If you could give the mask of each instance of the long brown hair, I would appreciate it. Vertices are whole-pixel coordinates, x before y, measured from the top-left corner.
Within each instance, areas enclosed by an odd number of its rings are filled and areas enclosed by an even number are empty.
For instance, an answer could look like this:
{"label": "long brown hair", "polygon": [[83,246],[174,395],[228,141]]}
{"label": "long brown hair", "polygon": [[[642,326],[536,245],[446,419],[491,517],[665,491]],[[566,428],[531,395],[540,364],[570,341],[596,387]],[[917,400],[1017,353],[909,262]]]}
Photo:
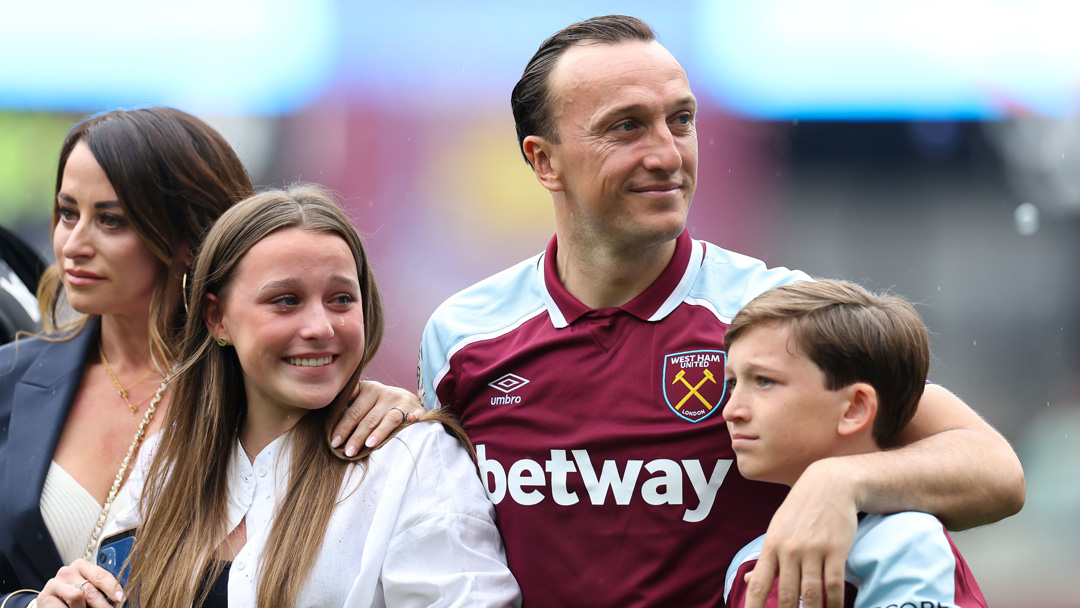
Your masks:
{"label": "long brown hair", "polygon": [[[211,224],[232,204],[252,194],[254,190],[250,177],[233,149],[219,133],[198,118],[179,110],[162,107],[131,110],[118,110],[92,116],[74,125],[67,135],[61,148],[54,194],[59,194],[67,161],[78,142],[85,142],[115,191],[126,218],[141,241],[161,263],[150,304],[150,346],[152,355],[164,366],[175,359],[175,349],[184,321],[179,277],[172,276],[174,250],[182,243],[196,249]],[[60,321],[66,300],[58,261],[42,275],[37,293],[45,334],[66,330],[62,340],[74,337],[86,326],[89,316],[78,315],[68,322]],[[58,214],[53,212],[52,231],[57,227]]]}
{"label": "long brown hair", "polygon": [[[186,326],[172,404],[163,427],[166,431],[149,470],[140,505],[143,522],[135,549],[137,555],[129,581],[129,593],[143,606],[182,608],[205,599],[195,597],[197,582],[203,576],[216,579],[224,565],[211,559],[214,551],[227,538],[228,472],[246,407],[242,370],[234,350],[216,346],[205,321],[207,294],[224,295],[240,260],[257,242],[274,232],[292,228],[340,236],[353,251],[360,283],[366,348],[361,363],[331,405],[305,414],[290,433],[292,453],[288,485],[274,520],[262,558],[257,593],[257,605],[293,605],[315,561],[350,461],[364,460],[371,452],[367,448],[351,459],[328,445],[332,427],[347,405],[364,367],[374,357],[383,333],[382,301],[360,238],[346,216],[327,193],[314,186],[300,185],[284,191],[269,191],[255,195],[227,211],[212,228],[201,249],[194,268],[189,321]],[[447,427],[461,439],[460,426]]]}

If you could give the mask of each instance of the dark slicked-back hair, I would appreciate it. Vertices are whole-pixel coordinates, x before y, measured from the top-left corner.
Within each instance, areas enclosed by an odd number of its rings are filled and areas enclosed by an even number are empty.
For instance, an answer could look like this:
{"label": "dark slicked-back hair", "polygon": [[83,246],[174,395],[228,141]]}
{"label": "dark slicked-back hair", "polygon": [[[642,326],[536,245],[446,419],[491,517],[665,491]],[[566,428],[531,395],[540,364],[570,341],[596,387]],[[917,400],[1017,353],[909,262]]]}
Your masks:
{"label": "dark slicked-back hair", "polygon": [[[525,138],[530,135],[538,135],[556,143],[560,142],[554,122],[549,82],[551,73],[562,54],[571,46],[582,43],[594,43],[615,44],[634,41],[649,42],[655,40],[655,34],[649,25],[637,18],[623,15],[610,15],[595,17],[570,25],[544,41],[527,65],[521,78],[512,90],[511,101],[520,150],[525,157],[522,147]],[[526,155],[525,161],[531,165]]]}
{"label": "dark slicked-back hair", "polygon": [[853,283],[833,279],[793,284],[772,289],[754,299],[737,314],[725,336],[725,346],[727,350],[751,329],[757,326],[779,324],[788,327],[795,350],[808,358],[823,371],[827,390],[836,390],[857,382],[866,382],[875,388],[878,398],[878,409],[873,425],[873,435],[879,446],[889,447],[911,419],[924,390],[929,366],[929,342],[927,328],[911,304],[899,296],[887,294],[876,295]]}

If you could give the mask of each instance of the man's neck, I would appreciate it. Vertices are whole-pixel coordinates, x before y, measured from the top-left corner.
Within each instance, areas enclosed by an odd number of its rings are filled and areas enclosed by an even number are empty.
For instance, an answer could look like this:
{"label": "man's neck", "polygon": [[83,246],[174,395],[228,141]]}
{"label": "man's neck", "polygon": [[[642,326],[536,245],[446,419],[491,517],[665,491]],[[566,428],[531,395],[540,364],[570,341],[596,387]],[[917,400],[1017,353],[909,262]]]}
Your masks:
{"label": "man's neck", "polygon": [[631,251],[614,251],[597,245],[581,246],[568,239],[564,242],[560,235],[556,259],[556,267],[560,281],[570,294],[590,308],[617,307],[629,302],[648,288],[663,273],[674,253],[677,242],[673,239],[652,247]]}

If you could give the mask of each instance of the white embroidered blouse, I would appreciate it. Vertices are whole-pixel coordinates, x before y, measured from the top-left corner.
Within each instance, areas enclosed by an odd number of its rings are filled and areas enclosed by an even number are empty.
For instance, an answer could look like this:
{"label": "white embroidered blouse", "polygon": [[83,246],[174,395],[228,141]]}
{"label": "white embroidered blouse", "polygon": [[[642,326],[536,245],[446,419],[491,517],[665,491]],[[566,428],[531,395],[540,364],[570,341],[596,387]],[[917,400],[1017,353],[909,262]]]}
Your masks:
{"label": "white embroidered blouse", "polygon": [[[520,591],[506,564],[502,541],[494,522],[494,509],[486,495],[474,465],[464,448],[437,423],[424,422],[409,426],[371,455],[365,464],[350,467],[313,570],[299,597],[299,606],[385,607],[432,606],[520,606]],[[284,499],[289,463],[288,433],[265,447],[251,463],[237,442],[228,481],[230,490],[229,529],[235,528],[246,516],[247,542],[233,560],[228,583],[229,607],[254,607],[257,590],[257,575],[277,502]],[[160,437],[156,436],[149,441],[124,491],[130,493],[128,505],[102,536],[138,525],[137,496]]]}

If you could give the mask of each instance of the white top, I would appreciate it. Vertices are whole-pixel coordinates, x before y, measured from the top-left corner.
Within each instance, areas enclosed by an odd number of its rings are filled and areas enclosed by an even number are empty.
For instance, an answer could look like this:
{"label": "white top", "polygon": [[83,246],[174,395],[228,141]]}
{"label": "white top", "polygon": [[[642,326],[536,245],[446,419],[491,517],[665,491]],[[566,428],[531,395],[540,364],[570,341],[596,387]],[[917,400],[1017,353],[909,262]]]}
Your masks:
{"label": "white top", "polygon": [[[42,491],[40,503],[43,520],[57,548],[63,563],[67,564],[84,557],[88,543],[101,512],[102,506],[83,486],[55,461],[51,461]],[[124,493],[120,491],[108,516],[107,523],[125,508]]]}
{"label": "white top", "polygon": [[[430,606],[520,606],[518,585],[507,568],[501,538],[493,522],[494,511],[477,475],[475,465],[459,442],[436,423],[419,423],[406,428],[371,455],[365,464],[350,467],[326,532],[324,543],[299,598],[299,606],[385,607]],[[287,486],[290,445],[285,434],[264,448],[251,464],[237,442],[229,477],[230,501],[227,529],[232,530],[246,517],[247,542],[233,560],[228,583],[229,607],[247,607],[255,604],[261,555],[269,534],[277,501],[282,500]],[[150,439],[125,490],[133,499],[103,536],[138,525],[137,495],[160,437]]]}

